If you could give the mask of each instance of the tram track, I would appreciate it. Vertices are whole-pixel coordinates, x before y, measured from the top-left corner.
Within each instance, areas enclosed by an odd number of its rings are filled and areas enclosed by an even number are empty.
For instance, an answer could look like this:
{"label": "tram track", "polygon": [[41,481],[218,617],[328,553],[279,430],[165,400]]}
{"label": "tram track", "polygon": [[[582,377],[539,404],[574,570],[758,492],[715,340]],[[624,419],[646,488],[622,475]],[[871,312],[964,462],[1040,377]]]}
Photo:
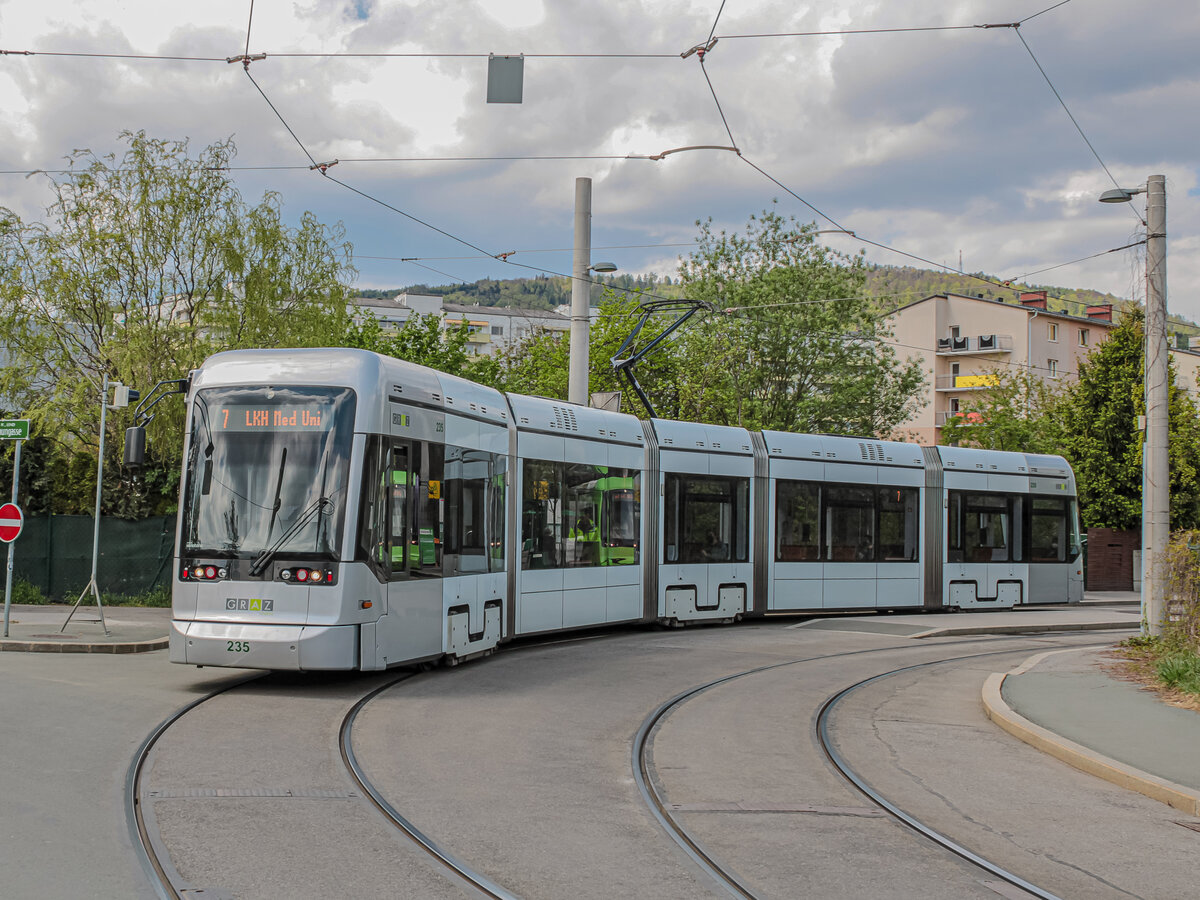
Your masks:
{"label": "tram track", "polygon": [[339,733],[339,741],[342,758],[351,776],[374,806],[387,820],[460,881],[464,882],[484,896],[498,900],[517,900],[516,896],[475,871],[437,844],[400,813],[383,795],[367,777],[353,750],[352,739],[353,726],[360,712],[378,695],[411,677],[410,675],[395,680],[373,690],[359,700],[343,719]]}
{"label": "tram track", "polygon": [[174,869],[161,851],[158,836],[145,820],[142,798],[142,777],[151,752],[162,736],[177,722],[190,712],[207,702],[238,687],[265,677],[267,672],[253,674],[224,685],[181,707],[161,722],[145,739],[135,753],[125,778],[125,805],[127,825],[131,842],[136,851],[139,864],[148,882],[161,900],[178,900],[186,888],[176,885],[179,876],[171,877]]}
{"label": "tram track", "polygon": [[[673,710],[702,693],[727,682],[787,666],[891,651],[930,650],[930,646],[899,645],[803,657],[756,667],[695,686],[658,706],[640,726],[633,744],[634,779],[645,803],[668,834],[708,876],[731,896],[750,899],[758,896],[742,877],[712,855],[678,823],[656,787],[648,752],[655,727]],[[360,695],[341,719],[337,739],[341,762],[362,796],[393,827],[434,863],[433,868],[475,895],[513,900],[518,896],[469,867],[408,820],[371,781],[353,750],[353,725],[370,702],[392,688],[416,677],[419,672],[405,671]],[[152,753],[164,735],[187,715],[217,697],[267,677],[269,673],[257,673],[226,684],[186,704],[162,721],[142,742],[126,774],[125,801],[128,831],[144,874],[159,898],[183,898],[196,889],[180,878],[152,821],[143,808],[143,777]],[[1042,646],[1050,634],[1039,634],[1029,645],[901,667],[852,685],[828,700],[822,708],[820,721],[826,729],[829,715],[841,699],[869,683],[904,671],[969,659],[1020,652]],[[1037,897],[1054,897],[1012,878],[1005,879]],[[983,637],[936,645],[940,648],[981,643]],[[1031,641],[1030,636],[1014,636],[1003,641]],[[831,756],[831,763],[858,787]],[[895,816],[884,800],[881,807]],[[971,858],[950,848],[959,857]]]}
{"label": "tram track", "polygon": [[[633,739],[632,764],[634,780],[648,808],[659,823],[684,853],[730,896],[744,900],[761,900],[746,878],[707,850],[672,813],[669,805],[658,788],[649,755],[655,728],[671,713],[692,699],[714,688],[746,677],[801,664],[880,653],[913,651],[932,648],[901,645],[811,656],[755,667],[694,686],[661,704],[643,722]],[[830,763],[842,778],[882,810],[902,822],[916,833],[958,857],[1032,896],[1048,900],[1059,898],[963,847],[944,835],[929,827],[870,787],[833,748],[829,730],[830,714],[844,698],[867,685],[901,673],[951,663],[1029,651],[1041,645],[1032,643],[1027,647],[1013,647],[899,667],[853,684],[830,697],[821,706],[814,723],[817,740]],[[958,645],[979,644],[983,637],[936,645],[939,649]],[[1007,641],[1030,640],[1029,635],[999,639]],[[1044,633],[1036,636],[1040,641],[1062,633]]]}

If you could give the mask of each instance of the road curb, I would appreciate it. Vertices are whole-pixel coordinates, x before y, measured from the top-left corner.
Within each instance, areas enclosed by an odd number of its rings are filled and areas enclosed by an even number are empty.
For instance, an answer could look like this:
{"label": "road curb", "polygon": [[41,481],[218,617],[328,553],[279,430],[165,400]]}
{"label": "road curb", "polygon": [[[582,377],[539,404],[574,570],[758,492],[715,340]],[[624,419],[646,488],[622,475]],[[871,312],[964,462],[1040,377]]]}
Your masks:
{"label": "road curb", "polygon": [[1092,622],[1072,624],[1042,624],[987,626],[941,627],[911,635],[911,639],[922,639],[934,637],[983,635],[996,634],[1027,634],[1052,632],[1138,630],[1140,623],[1127,622]]}
{"label": "road curb", "polygon": [[7,639],[0,640],[0,652],[72,653],[128,654],[168,649],[170,638],[164,637],[159,639],[133,642],[94,642],[90,643],[43,641],[27,641]]}
{"label": "road curb", "polygon": [[1119,762],[1052,732],[1023,717],[1009,706],[1002,696],[1002,685],[1007,676],[1025,670],[1046,654],[1040,654],[1020,668],[1007,673],[993,673],[986,679],[982,692],[982,701],[986,714],[998,726],[1023,742],[1080,770],[1128,790],[1132,790],[1193,816],[1200,816],[1200,793]]}

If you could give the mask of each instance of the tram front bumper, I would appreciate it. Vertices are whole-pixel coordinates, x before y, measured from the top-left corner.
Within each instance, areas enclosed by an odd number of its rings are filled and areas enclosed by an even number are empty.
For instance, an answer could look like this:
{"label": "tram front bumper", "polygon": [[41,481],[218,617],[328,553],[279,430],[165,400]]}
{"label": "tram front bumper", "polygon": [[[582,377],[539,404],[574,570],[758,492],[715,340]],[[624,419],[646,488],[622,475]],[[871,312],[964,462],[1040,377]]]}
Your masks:
{"label": "tram front bumper", "polygon": [[359,629],[357,625],[337,626],[274,625],[172,620],[169,636],[169,657],[171,662],[203,666],[218,666],[278,670],[345,670],[358,668],[359,658]]}

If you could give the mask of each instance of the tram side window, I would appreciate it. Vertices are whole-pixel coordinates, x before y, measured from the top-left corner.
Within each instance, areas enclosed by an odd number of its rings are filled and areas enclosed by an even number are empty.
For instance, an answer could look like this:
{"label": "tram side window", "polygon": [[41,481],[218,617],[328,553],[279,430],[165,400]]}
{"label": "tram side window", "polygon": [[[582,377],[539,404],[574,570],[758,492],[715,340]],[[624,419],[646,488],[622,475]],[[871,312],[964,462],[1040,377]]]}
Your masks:
{"label": "tram side window", "polygon": [[879,541],[877,558],[881,561],[916,561],[918,556],[919,537],[918,491],[912,488],[880,487],[878,491]]}
{"label": "tram side window", "polygon": [[448,445],[445,449],[445,530],[444,559],[446,575],[480,573],[488,571],[486,522],[487,524],[487,498],[491,454]]}
{"label": "tram side window", "polygon": [[407,447],[389,447],[384,438],[372,437],[367,447],[364,469],[359,535],[356,558],[368,561],[385,578],[394,570],[403,571],[403,554],[407,541],[407,492],[408,460]]}
{"label": "tram side window", "polygon": [[875,561],[873,489],[833,485],[826,487],[826,498],[824,518],[827,553],[826,558],[831,561]]}
{"label": "tram side window", "polygon": [[664,495],[664,556],[667,563],[746,562],[749,552],[749,480],[744,478],[690,475],[667,473]]}
{"label": "tram side window", "polygon": [[522,510],[522,568],[564,568],[637,564],[639,560],[640,510],[640,472],[636,470],[585,464],[567,464],[525,459],[524,468]]}
{"label": "tram side window", "polygon": [[539,569],[558,568],[563,565],[562,531],[564,520],[562,505],[561,463],[526,459],[523,468],[521,529],[522,537],[522,552],[521,563],[523,569]]}
{"label": "tram side window", "polygon": [[1050,497],[1031,496],[1030,551],[1029,557],[1032,562],[1065,562],[1068,558],[1068,551],[1072,549],[1071,533],[1074,529],[1070,524],[1071,504],[1068,500]]}
{"label": "tram side window", "polygon": [[950,562],[1005,562],[1022,557],[1018,549],[1014,553],[1012,503],[1013,499],[1010,495],[960,492],[951,492],[948,511],[950,519],[948,531],[949,537],[948,557]]}
{"label": "tram side window", "polygon": [[436,576],[441,574],[443,546],[442,540],[444,512],[444,445],[419,441],[413,445],[413,476],[410,494],[413,527],[411,532],[408,556],[409,570],[413,575]]}
{"label": "tram side window", "polygon": [[820,507],[820,485],[816,483],[787,481],[778,481],[776,492],[776,561],[819,561]]}
{"label": "tram side window", "polygon": [[603,565],[637,565],[640,561],[640,517],[641,495],[640,487],[641,473],[637,470],[609,468],[601,493],[600,541]]}
{"label": "tram side window", "polygon": [[507,457],[494,453],[491,457],[491,465],[488,486],[488,513],[487,524],[488,562],[489,572],[500,572],[505,570],[506,550],[505,540],[507,525]]}

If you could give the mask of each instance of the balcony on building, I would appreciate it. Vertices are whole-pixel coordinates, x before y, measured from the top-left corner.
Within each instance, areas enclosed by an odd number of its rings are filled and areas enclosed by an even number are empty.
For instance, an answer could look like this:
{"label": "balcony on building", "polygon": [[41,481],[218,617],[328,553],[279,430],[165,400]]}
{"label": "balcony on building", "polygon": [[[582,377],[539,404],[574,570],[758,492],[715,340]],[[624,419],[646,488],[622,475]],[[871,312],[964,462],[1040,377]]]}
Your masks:
{"label": "balcony on building", "polygon": [[962,374],[939,375],[935,377],[935,390],[940,391],[965,391],[980,390],[995,386],[999,381],[994,373],[979,373],[971,374]]}
{"label": "balcony on building", "polygon": [[1013,347],[1013,339],[1011,335],[987,334],[986,335],[939,338],[937,344],[936,354],[940,356],[994,354],[1011,354]]}
{"label": "balcony on building", "polygon": [[959,411],[939,411],[935,412],[935,427],[942,428],[952,419],[961,418],[968,424],[977,424],[982,421],[982,415],[977,412]]}

